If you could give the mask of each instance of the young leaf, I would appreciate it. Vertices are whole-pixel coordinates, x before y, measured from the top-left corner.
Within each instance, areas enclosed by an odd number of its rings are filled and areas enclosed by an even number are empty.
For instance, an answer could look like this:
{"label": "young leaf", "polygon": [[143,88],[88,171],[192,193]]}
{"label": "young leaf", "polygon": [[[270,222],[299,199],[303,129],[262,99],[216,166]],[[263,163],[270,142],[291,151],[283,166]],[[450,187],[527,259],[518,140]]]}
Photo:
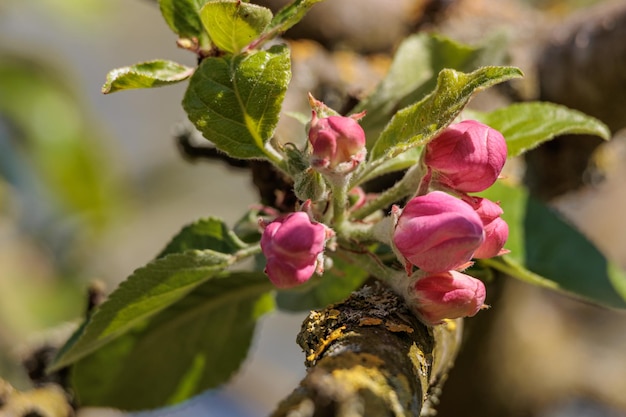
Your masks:
{"label": "young leaf", "polygon": [[159,6],[162,14],[169,27],[178,35],[183,38],[200,38],[203,32],[203,27],[199,15],[199,11],[202,6],[208,0],[159,0]]}
{"label": "young leaf", "polygon": [[200,16],[202,23],[206,29],[212,42],[221,50],[234,54],[238,53],[247,45],[256,39],[263,31],[270,22],[272,18],[272,14],[270,10],[264,7],[239,1],[218,1],[205,4],[200,11]]}
{"label": "young leaf", "polygon": [[299,22],[303,18],[313,5],[324,0],[295,0],[284,7],[275,15],[266,31],[273,31],[284,32]]}
{"label": "young leaf", "polygon": [[352,112],[357,113],[366,109],[367,115],[362,119],[361,124],[367,135],[369,148],[373,145],[373,141],[388,122],[395,111],[418,101],[435,88],[438,73],[445,68],[466,72],[470,72],[487,65],[500,65],[503,61],[503,43],[498,39],[493,39],[480,46],[463,45],[441,36],[420,33],[406,38],[399,47],[395,54],[390,68],[385,78],[378,86],[376,90],[356,107]]}
{"label": "young leaf", "polygon": [[313,5],[324,0],[295,0],[281,9],[273,18],[259,38],[250,46],[253,48],[266,41],[271,39],[284,32],[299,22]]}
{"label": "young leaf", "polygon": [[277,122],[283,98],[291,75],[289,51],[285,45],[273,46],[268,51],[257,51],[243,55],[206,58],[193,75],[183,101],[183,106],[190,119],[206,138],[213,142],[218,148],[235,158],[257,158],[269,155],[264,146],[272,135]]}
{"label": "young leaf", "polygon": [[373,147],[370,160],[375,160],[381,158],[390,159],[411,148],[425,144],[451,123],[469,101],[472,95],[476,92],[501,82],[522,76],[521,71],[514,67],[484,67],[468,74],[449,69],[442,70],[439,74],[436,89],[420,101],[397,112],[383,131]]}
{"label": "young leaf", "polygon": [[99,306],[79,335],[70,339],[68,345],[64,346],[52,365],[51,369],[59,369],[76,361],[98,349],[127,332],[150,317],[179,300],[199,285],[222,272],[233,260],[233,256],[209,250],[190,250],[180,253],[174,253],[156,260],[137,270],[113,292],[105,302]]}
{"label": "young leaf", "polygon": [[598,249],[583,235],[563,219],[554,211],[542,203],[532,198],[520,187],[507,186],[499,182],[486,191],[482,195],[494,201],[499,201],[504,211],[503,217],[509,225],[510,235],[505,247],[512,252],[504,257],[481,261],[529,283],[557,289],[606,306],[617,308],[626,308],[626,275],[602,255]]}
{"label": "young leaf", "polygon": [[133,330],[75,364],[72,371],[72,384],[81,406],[101,406],[132,410],[160,407],[185,400],[207,389],[213,388],[225,383],[238,368],[246,357],[258,318],[273,309],[272,285],[263,274],[238,274],[214,278],[199,286],[180,300]]}
{"label": "young leaf", "polygon": [[102,88],[102,93],[107,94],[122,90],[158,87],[178,83],[190,77],[193,73],[194,69],[171,61],[163,60],[154,60],[112,70],[107,74],[106,81]]}
{"label": "young leaf", "polygon": [[311,310],[324,307],[330,304],[338,302],[349,296],[351,293],[362,285],[368,277],[367,273],[356,265],[333,258],[333,267],[325,272],[322,277],[314,277],[303,286],[288,290],[283,290],[278,292],[276,298],[278,308],[287,311],[291,311],[295,312]]}
{"label": "young leaf", "polygon": [[598,120],[581,112],[557,104],[542,102],[530,102],[526,103],[518,103],[487,113],[470,111],[469,116],[484,123],[501,132],[506,139],[509,157],[515,157],[557,136],[567,134],[585,134],[598,136],[606,140],[610,139],[610,132],[607,126]]}
{"label": "young leaf", "polygon": [[206,219],[201,219],[191,224],[186,226],[170,241],[157,258],[161,258],[172,253],[176,253],[183,252],[190,249],[202,250],[207,249],[222,253],[233,253],[247,246],[228,228],[224,222],[216,218],[208,218]]}

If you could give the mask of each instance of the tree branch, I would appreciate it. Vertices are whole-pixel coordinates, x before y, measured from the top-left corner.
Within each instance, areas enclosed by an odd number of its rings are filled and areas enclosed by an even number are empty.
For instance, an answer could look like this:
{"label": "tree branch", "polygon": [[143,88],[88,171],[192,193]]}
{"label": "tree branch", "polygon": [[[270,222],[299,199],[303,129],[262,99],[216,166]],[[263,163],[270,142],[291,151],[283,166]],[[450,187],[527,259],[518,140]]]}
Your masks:
{"label": "tree branch", "polygon": [[296,340],[306,354],[307,375],[300,384],[278,407],[272,416],[328,417],[387,416],[400,417],[432,415],[442,385],[459,349],[462,327],[462,320],[451,321],[430,329],[422,323],[408,310],[403,301],[390,289],[377,280],[353,293],[346,301],[309,313]]}

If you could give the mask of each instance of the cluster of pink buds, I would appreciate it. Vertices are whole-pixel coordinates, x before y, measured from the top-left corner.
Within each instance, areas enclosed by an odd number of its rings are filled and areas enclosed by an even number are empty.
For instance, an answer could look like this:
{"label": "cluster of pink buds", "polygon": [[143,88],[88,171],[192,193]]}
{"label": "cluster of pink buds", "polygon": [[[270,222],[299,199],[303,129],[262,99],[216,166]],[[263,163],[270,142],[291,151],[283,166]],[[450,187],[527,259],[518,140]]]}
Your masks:
{"label": "cluster of pink buds", "polygon": [[281,216],[269,223],[260,222],[264,229],[260,243],[262,251],[267,261],[265,271],[272,283],[279,288],[290,288],[302,284],[310,279],[315,272],[323,274],[323,253],[327,242],[333,235],[333,231],[323,224],[313,221],[306,212],[300,211]]}
{"label": "cluster of pink buds", "polygon": [[470,197],[466,193],[483,191],[492,185],[499,176],[506,160],[507,151],[505,140],[499,132],[476,121],[468,120],[449,127],[426,146],[423,159],[432,176],[432,185],[461,195],[463,200],[440,191],[434,191],[411,199],[403,209],[394,207],[392,214],[397,218],[393,233],[393,246],[410,275],[415,265],[420,270],[415,276],[414,283],[408,289],[406,297],[425,323],[436,324],[446,318],[473,316],[484,306],[485,288],[482,282],[459,271],[469,267],[473,258],[488,258],[506,253],[503,247],[508,237],[508,226],[501,216],[503,212],[499,205],[485,198]]}
{"label": "cluster of pink buds", "polygon": [[[260,244],[267,261],[265,271],[274,285],[280,288],[289,288],[302,284],[310,279],[315,272],[323,273],[323,253],[327,242],[333,235],[333,231],[323,224],[314,221],[311,215],[302,211],[279,217],[269,224],[261,223],[264,230]],[[319,117],[313,109],[308,138],[312,149],[309,156],[312,167],[322,174],[337,178],[345,178],[366,158],[366,141],[365,134],[358,121],[366,113],[361,113],[347,117],[341,116]],[[366,195],[359,189],[355,189],[356,196],[353,206],[363,205]],[[322,105],[311,97],[312,103]]]}
{"label": "cluster of pink buds", "polygon": [[[508,226],[501,216],[503,212],[499,205],[485,198],[474,197],[467,194],[485,190],[497,180],[506,161],[507,151],[505,140],[499,132],[479,122],[470,120],[451,125],[425,146],[422,162],[427,170],[416,196],[409,200],[403,209],[394,205],[391,219],[392,229],[385,225],[386,230],[392,230],[390,245],[405,267],[407,280],[399,280],[396,287],[403,290],[405,298],[416,314],[427,324],[435,325],[446,319],[472,316],[485,306],[485,286],[481,281],[461,272],[472,265],[472,259],[489,258],[506,253],[503,247],[508,237]],[[315,273],[323,273],[323,254],[334,232],[324,224],[315,221],[309,199],[301,211],[279,216],[272,223],[261,222],[263,232],[260,245],[267,261],[265,271],[273,284],[279,288],[290,288],[307,282]],[[310,146],[308,156],[312,168],[333,185],[346,184],[345,180],[364,161],[366,154],[366,136],[358,121],[363,115],[318,117],[318,111],[325,113],[322,103],[311,98],[313,110],[308,136]],[[365,192],[357,187],[347,193],[346,210],[356,210],[366,202]]]}

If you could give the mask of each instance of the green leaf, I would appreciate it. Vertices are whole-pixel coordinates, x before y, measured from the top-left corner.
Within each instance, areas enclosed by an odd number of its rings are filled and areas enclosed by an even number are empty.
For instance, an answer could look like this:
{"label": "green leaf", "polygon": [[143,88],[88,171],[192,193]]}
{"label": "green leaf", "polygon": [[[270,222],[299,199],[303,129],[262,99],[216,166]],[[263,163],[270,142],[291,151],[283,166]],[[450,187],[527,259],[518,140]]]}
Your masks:
{"label": "green leaf", "polygon": [[199,15],[199,10],[207,0],[159,0],[159,6],[162,14],[169,27],[182,38],[198,38],[202,36],[204,30]]}
{"label": "green leaf", "polygon": [[[34,236],[42,246],[54,247],[56,265],[61,265],[70,261],[62,254],[67,250],[73,251],[75,244],[85,245],[107,229],[107,224],[119,215],[118,209],[126,202],[130,186],[111,164],[111,148],[106,145],[110,139],[103,130],[95,126],[84,97],[76,88],[76,83],[63,68],[68,67],[54,65],[42,56],[4,49],[0,53],[0,151],[1,205],[17,197],[21,207],[19,217],[28,220],[15,224],[16,230]],[[53,287],[59,288],[76,284],[74,280],[57,280],[46,290],[39,286],[43,294]],[[32,320],[53,319],[45,314],[40,314],[22,302],[25,312],[33,314]],[[79,219],[80,227],[69,226],[66,222],[71,218]],[[62,305],[70,311],[77,311],[66,302]],[[5,271],[3,283],[12,281]],[[39,290],[34,289],[28,294],[34,296]],[[5,289],[4,293],[7,297],[13,291]],[[22,320],[30,319],[16,312]],[[13,276],[22,284],[26,284],[17,276]],[[51,304],[60,305],[51,300]]]}
{"label": "green leaf", "polygon": [[200,11],[200,16],[202,23],[206,29],[212,42],[220,49],[227,52],[235,54],[240,52],[247,45],[257,39],[273,18],[270,10],[264,7],[253,4],[236,1],[214,1],[204,5]]}
{"label": "green leaf", "polygon": [[469,101],[472,95],[476,92],[501,82],[522,76],[522,72],[516,67],[483,67],[471,73],[467,74],[448,69],[441,70],[438,77],[437,86],[434,91],[419,102],[397,112],[386,127],[374,145],[371,154],[371,161],[380,158],[390,159],[411,148],[425,144],[451,123]]}
{"label": "green leaf", "polygon": [[107,74],[106,81],[102,88],[102,93],[107,94],[122,90],[133,89],[158,87],[178,83],[190,77],[193,73],[193,69],[171,61],[163,60],[154,60],[125,67],[112,70]]}
{"label": "green leaf", "polygon": [[52,369],[59,369],[76,361],[98,349],[130,330],[150,317],[184,297],[197,286],[220,273],[233,262],[233,256],[209,250],[190,250],[180,253],[174,253],[156,260],[137,270],[113,292],[105,302],[97,308],[79,337],[71,339],[75,342],[64,347],[52,365]]}
{"label": "green leaf", "polygon": [[368,140],[368,148],[372,148],[373,142],[396,111],[420,100],[435,88],[438,73],[445,68],[466,72],[470,72],[487,65],[500,65],[503,61],[504,49],[502,39],[491,39],[483,45],[475,46],[463,45],[441,36],[421,33],[406,38],[399,47],[395,54],[390,68],[384,80],[380,83],[375,91],[357,106],[352,112],[356,113],[364,110],[368,113],[360,122],[366,132]]}
{"label": "green leaf", "polygon": [[282,8],[274,17],[258,39],[249,46],[251,48],[256,48],[261,44],[276,37],[278,35],[284,32],[302,20],[302,19],[314,4],[321,2],[322,0],[294,0],[294,1]]}
{"label": "green leaf", "polygon": [[478,120],[501,132],[506,139],[509,157],[515,157],[559,135],[572,134],[586,134],[598,136],[606,140],[610,139],[610,132],[607,126],[598,120],[581,112],[557,104],[542,102],[530,102],[526,103],[518,103],[487,113],[470,111],[469,116]]}
{"label": "green leaf", "polygon": [[257,319],[263,314],[273,309],[272,285],[263,274],[238,273],[224,277],[216,277],[199,286],[177,302],[108,345],[77,362],[72,369],[72,385],[81,406],[100,406],[131,410],[160,407],[183,401],[208,389],[216,387],[227,381],[245,359],[252,339]]}
{"label": "green leaf", "polygon": [[228,227],[224,222],[216,218],[201,219],[184,227],[167,245],[157,258],[163,257],[172,253],[177,253],[192,249],[200,250],[209,249],[217,252],[226,253],[233,253],[240,249],[246,248],[246,244],[239,239]]}
{"label": "green leaf", "polygon": [[504,212],[503,217],[509,225],[510,233],[506,246],[512,252],[500,258],[479,261],[532,284],[543,286],[565,292],[605,306],[617,308],[626,308],[626,275],[603,255],[588,239],[553,210],[537,200],[530,197],[524,189],[497,183],[481,195],[496,201],[500,201]]}
{"label": "green leaf", "polygon": [[356,265],[333,258],[333,267],[325,272],[322,277],[315,277],[308,281],[305,285],[288,290],[278,291],[276,299],[278,308],[287,311],[298,312],[311,310],[321,308],[340,301],[344,299],[363,284],[368,277],[367,273]]}
{"label": "green leaf", "polygon": [[190,119],[206,138],[213,142],[218,148],[235,158],[256,158],[271,155],[265,145],[272,135],[277,124],[281,106],[291,74],[289,51],[285,45],[273,46],[268,51],[257,51],[242,55],[206,58],[201,64],[192,77],[183,101],[183,106]]}
{"label": "green leaf", "polygon": [[322,0],[295,0],[277,12],[266,31],[273,31],[284,32],[302,20],[302,19],[314,4],[321,2]]}

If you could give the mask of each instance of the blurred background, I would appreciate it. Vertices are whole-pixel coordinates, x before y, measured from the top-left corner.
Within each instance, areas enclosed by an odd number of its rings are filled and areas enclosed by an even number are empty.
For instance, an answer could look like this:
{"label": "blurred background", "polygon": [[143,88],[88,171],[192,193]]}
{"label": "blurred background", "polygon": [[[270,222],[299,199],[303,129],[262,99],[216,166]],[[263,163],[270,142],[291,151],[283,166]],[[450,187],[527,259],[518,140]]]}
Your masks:
{"label": "blurred background", "polygon": [[[151,260],[184,224],[211,214],[231,224],[258,198],[246,172],[231,169],[218,161],[192,163],[181,158],[172,134],[185,116],[180,105],[186,84],[150,90],[136,90],[105,96],[99,92],[108,70],[155,58],[170,59],[193,67],[196,57],[175,47],[176,37],[163,22],[155,0],[3,0],[0,4],[0,376],[22,390],[30,386],[20,361],[39,345],[62,343],[85,310],[87,287],[96,279],[110,291],[136,268]],[[546,99],[581,109],[605,121],[615,135],[613,142],[600,148],[593,138],[577,138],[571,147],[557,142],[525,160],[534,174],[525,177],[538,197],[551,202],[612,258],[626,268],[626,225],[622,208],[626,202],[623,129],[626,125],[626,13],[625,1],[475,0],[419,1],[340,0],[320,3],[288,36],[295,39],[293,88],[285,102],[289,110],[307,110],[306,91],[318,91],[340,104],[347,95],[365,93],[383,76],[392,50],[405,35],[420,30],[439,31],[461,42],[478,42],[494,33],[507,39],[509,61],[525,70],[526,79],[507,90],[478,97],[474,104],[488,109],[513,100]],[[504,279],[490,310],[479,315],[471,327],[467,345],[444,393],[440,416],[626,416],[626,316]],[[166,416],[262,416],[297,385],[304,373],[303,356],[294,339],[304,315],[274,313],[263,319],[255,337],[254,354],[228,386],[162,412]],[[277,132],[283,137],[304,138],[300,125],[284,121]],[[120,415],[112,410],[83,410],[82,415]],[[287,1],[258,1],[275,9]]]}

